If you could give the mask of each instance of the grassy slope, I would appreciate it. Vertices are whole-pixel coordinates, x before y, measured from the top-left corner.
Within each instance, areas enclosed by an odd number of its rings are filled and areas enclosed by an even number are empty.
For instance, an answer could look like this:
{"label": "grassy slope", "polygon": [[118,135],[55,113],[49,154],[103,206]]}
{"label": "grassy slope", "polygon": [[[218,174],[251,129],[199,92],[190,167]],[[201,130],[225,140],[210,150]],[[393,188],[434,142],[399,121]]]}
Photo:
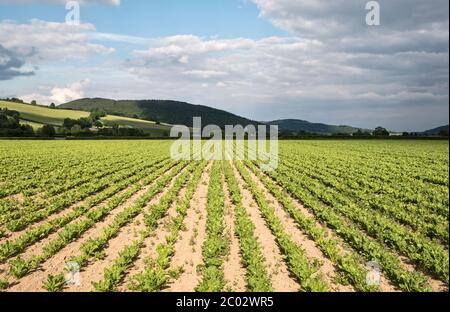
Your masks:
{"label": "grassy slope", "polygon": [[39,123],[25,120],[22,119],[21,118],[20,123],[24,125],[29,125],[36,131],[38,129],[43,127],[44,125],[43,123]]}
{"label": "grassy slope", "polygon": [[135,119],[126,117],[110,115],[105,116],[102,120],[106,125],[114,123],[118,124],[122,126],[127,126],[136,128],[140,128],[147,132],[170,131],[171,125],[161,124],[159,125],[154,122],[150,121]]}
{"label": "grassy slope", "polygon": [[0,108],[6,108],[20,112],[20,117],[25,120],[43,124],[49,124],[57,126],[61,126],[65,118],[79,119],[80,118],[89,116],[89,113],[80,111],[64,110],[46,108],[46,107],[23,104],[11,102],[0,101]]}
{"label": "grassy slope", "polygon": [[[70,102],[60,105],[61,108],[67,108],[79,110],[88,111],[99,108],[104,109],[108,114],[115,115],[121,115],[131,117],[135,115],[143,117],[143,113],[141,109],[137,106],[137,101],[116,101],[108,99],[98,98],[94,98],[92,99],[81,99]],[[145,118],[151,120],[156,120],[153,118]]]}
{"label": "grassy slope", "polygon": [[[0,101],[0,108],[6,108],[17,111],[19,112],[24,124],[30,124],[34,128],[38,128],[45,124],[50,124],[56,126],[61,126],[66,118],[78,119],[80,118],[89,116],[89,112],[73,110],[59,109],[52,109],[45,107],[10,102]],[[158,125],[154,122],[112,115],[109,115],[101,119],[107,124],[115,123],[121,126],[126,126],[140,128],[148,133],[161,134],[162,132],[170,130],[170,125]]]}

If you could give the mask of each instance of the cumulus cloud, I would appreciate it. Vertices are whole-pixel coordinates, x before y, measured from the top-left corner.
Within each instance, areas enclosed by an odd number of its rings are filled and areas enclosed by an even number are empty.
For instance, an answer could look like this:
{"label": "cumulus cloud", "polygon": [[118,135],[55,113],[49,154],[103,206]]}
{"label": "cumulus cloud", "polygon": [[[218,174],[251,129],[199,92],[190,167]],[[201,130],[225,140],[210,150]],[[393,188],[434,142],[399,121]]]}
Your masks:
{"label": "cumulus cloud", "polygon": [[[126,68],[134,75],[146,80],[151,90],[155,90],[159,96],[186,98],[208,104],[220,105],[224,108],[259,119],[296,117],[329,122],[355,123],[351,117],[357,110],[363,117],[359,118],[360,125],[369,124],[375,126],[392,116],[392,110],[411,110],[407,104],[422,100],[422,108],[425,112],[428,103],[445,111],[448,97],[448,52],[420,50],[415,51],[380,53],[370,53],[366,51],[349,51],[331,47],[327,41],[320,38],[302,38],[298,36],[289,38],[272,37],[258,40],[240,39],[225,40],[204,38],[190,35],[162,38],[150,49],[135,52],[132,59],[126,62]],[[330,105],[339,110],[339,114],[329,115]],[[420,107],[414,106],[417,115]],[[187,62],[180,62],[180,58],[185,58]],[[282,108],[289,107],[290,112]],[[246,107],[238,104],[246,103]]]}
{"label": "cumulus cloud", "polygon": [[181,100],[223,108],[259,120],[286,118],[298,118],[324,122],[348,124],[364,127],[386,126],[394,130],[424,130],[448,121],[449,56],[448,45],[448,0],[401,0],[391,1],[381,0],[381,26],[371,27],[365,24],[366,0],[301,0],[251,0],[259,7],[261,17],[270,21],[277,27],[287,31],[286,37],[272,37],[259,39],[237,38],[229,39],[209,38],[193,35],[180,35],[153,39],[98,33],[93,25],[73,26],[37,21],[19,25],[8,22],[0,22],[0,41],[5,49],[14,53],[19,69],[24,63],[37,64],[42,62],[72,58],[86,58],[93,55],[112,53],[112,49],[94,42],[103,41],[125,42],[146,46],[132,52],[121,68],[103,68],[95,78],[95,88],[87,87],[88,83],[47,89],[41,92],[43,101],[59,103],[77,96],[98,96],[118,98],[164,98]]}
{"label": "cumulus cloud", "polygon": [[[373,28],[366,25],[365,18],[368,12],[366,8],[367,0],[336,0],[332,1],[322,0],[304,0],[300,1],[282,0],[250,0],[257,5],[260,10],[260,16],[273,22],[276,26],[293,32],[303,37],[340,38],[347,36],[353,37],[361,33],[367,34],[373,32]],[[446,26],[448,32],[448,14],[449,2],[445,0],[426,1],[422,0],[380,0],[381,16],[381,26],[377,30],[385,33],[400,32],[415,29],[425,31],[430,31],[438,29],[445,30]]]}
{"label": "cumulus cloud", "polygon": [[[260,16],[269,20],[275,25],[300,37],[318,40],[323,44],[323,49],[317,54],[308,58],[317,65],[317,74],[309,77],[310,88],[303,96],[313,91],[310,102],[319,102],[331,109],[334,104],[335,116],[346,114],[351,117],[353,112],[358,111],[360,118],[371,114],[375,118],[390,125],[397,119],[396,129],[400,127],[401,120],[408,120],[412,129],[414,122],[421,128],[428,122],[428,126],[440,122],[448,122],[448,103],[449,73],[448,68],[449,4],[447,0],[426,1],[422,0],[413,0],[379,1],[381,10],[381,26],[370,27],[365,24],[365,0],[338,0],[334,1],[318,0],[293,1],[285,0],[252,0],[260,10]],[[299,102],[300,98],[296,100],[291,98],[290,102]]]}
{"label": "cumulus cloud", "polygon": [[188,64],[192,59],[192,57],[200,57],[210,53],[219,52],[223,52],[244,49],[251,49],[254,45],[254,40],[240,38],[234,39],[225,39],[205,40],[200,37],[192,35],[178,35],[158,39],[154,42],[159,46],[144,50],[139,50],[134,52],[134,56],[145,63],[155,63],[166,64],[175,63]]}
{"label": "cumulus cloud", "polygon": [[[106,55],[112,53],[114,49],[97,43],[93,43],[93,34],[95,34],[95,28],[92,24],[70,25],[64,23],[48,22],[34,19],[29,23],[23,24],[19,24],[9,21],[0,21],[0,80],[7,80],[22,76],[33,75],[38,66],[44,64],[73,60],[77,61],[81,60],[85,60],[92,56],[99,55]],[[25,69],[20,68],[33,66],[33,70]]]}
{"label": "cumulus cloud", "polygon": [[107,54],[112,53],[114,49],[90,41],[91,34],[95,32],[95,28],[92,24],[70,25],[65,23],[49,22],[33,19],[30,23],[24,24],[18,24],[13,22],[7,21],[0,22],[0,41],[4,47],[22,55],[31,63],[38,63],[44,61],[55,61],[71,59],[81,59],[98,54]]}
{"label": "cumulus cloud", "polygon": [[[422,120],[441,120],[448,112],[448,39],[449,33],[448,0],[429,1],[413,0],[379,1],[381,8],[381,26],[373,27],[366,25],[365,18],[367,13],[365,0],[348,1],[306,0],[302,1],[280,0],[252,0],[259,8],[261,17],[269,20],[277,27],[290,32],[291,38],[275,37],[253,40],[243,38],[229,39],[212,39],[189,35],[161,38],[148,50],[135,51],[131,60],[125,64],[131,73],[146,80],[160,90],[166,86],[174,93],[188,92],[191,97],[205,104],[225,105],[230,109],[257,119],[269,119],[274,117],[273,108],[276,104],[275,118],[295,117],[330,122],[354,123],[359,120],[361,126],[375,126],[379,123],[398,129],[391,116],[422,116]],[[230,97],[234,103],[247,103],[246,107],[237,104],[231,108]],[[355,118],[355,111],[362,117]],[[323,113],[334,111],[333,115]],[[212,92],[204,92],[205,87]]]}
{"label": "cumulus cloud", "polygon": [[9,80],[15,77],[22,76],[27,76],[35,74],[33,71],[24,71],[20,69],[26,64],[22,56],[17,54],[12,51],[7,49],[0,43],[0,80]]}
{"label": "cumulus cloud", "polygon": [[90,83],[90,79],[84,79],[86,80],[77,81],[62,87],[56,86],[52,88],[41,93],[37,93],[22,95],[21,98],[26,102],[30,102],[34,100],[41,104],[48,105],[52,103],[59,104],[65,103],[74,100],[82,98],[85,96],[85,89]]}

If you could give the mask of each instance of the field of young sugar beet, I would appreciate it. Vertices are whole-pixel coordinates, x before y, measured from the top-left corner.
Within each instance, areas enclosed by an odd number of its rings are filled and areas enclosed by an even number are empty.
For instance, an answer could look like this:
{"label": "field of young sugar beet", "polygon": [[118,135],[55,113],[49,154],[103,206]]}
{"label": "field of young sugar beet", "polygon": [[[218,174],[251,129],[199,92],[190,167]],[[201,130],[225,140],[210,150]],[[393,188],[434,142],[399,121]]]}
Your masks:
{"label": "field of young sugar beet", "polygon": [[[280,142],[279,165],[275,171],[262,172],[257,161],[173,161],[168,154],[172,141],[0,141],[0,291],[59,291],[70,292],[93,291],[327,291],[331,292],[400,291],[448,291],[449,271],[449,164],[448,141],[284,141]],[[69,268],[79,267],[79,274],[70,273]]]}

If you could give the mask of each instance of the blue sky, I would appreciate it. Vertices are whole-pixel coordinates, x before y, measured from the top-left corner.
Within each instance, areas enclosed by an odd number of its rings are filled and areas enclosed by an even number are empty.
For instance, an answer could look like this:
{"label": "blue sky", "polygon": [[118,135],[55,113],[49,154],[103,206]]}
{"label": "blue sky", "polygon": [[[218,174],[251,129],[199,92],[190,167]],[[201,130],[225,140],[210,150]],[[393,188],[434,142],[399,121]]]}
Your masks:
{"label": "blue sky", "polygon": [[369,27],[365,22],[367,1],[285,0],[81,0],[81,24],[77,26],[65,24],[65,0],[0,0],[0,97],[17,96],[29,101],[35,99],[42,104],[61,103],[82,97],[105,97],[117,99],[173,99],[220,108],[258,120],[293,118],[336,124],[348,124],[361,127],[384,126],[397,131],[419,131],[448,123],[448,0],[380,0],[381,26]]}
{"label": "blue sky", "polygon": [[[203,36],[219,36],[225,38],[245,37],[257,39],[269,36],[282,36],[288,34],[284,30],[276,28],[267,20],[258,18],[259,10],[255,4],[244,0],[199,0],[191,1],[169,0],[122,0],[120,6],[110,6],[98,4],[94,4],[83,6],[81,12],[81,22],[95,24],[98,31],[127,35],[147,37],[159,37],[176,35],[181,33],[196,34]],[[25,23],[34,18],[56,22],[64,22],[66,13],[64,4],[46,4],[0,5],[0,20],[11,19],[20,23]]]}

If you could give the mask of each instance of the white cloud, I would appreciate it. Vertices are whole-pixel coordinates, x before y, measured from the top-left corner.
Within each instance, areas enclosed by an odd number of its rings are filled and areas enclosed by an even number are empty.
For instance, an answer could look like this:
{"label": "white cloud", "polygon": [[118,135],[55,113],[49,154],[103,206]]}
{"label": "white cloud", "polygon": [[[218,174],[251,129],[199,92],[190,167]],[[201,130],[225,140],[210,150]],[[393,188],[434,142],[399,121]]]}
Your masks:
{"label": "white cloud", "polygon": [[140,45],[145,44],[149,44],[152,40],[147,38],[139,37],[135,36],[123,35],[111,33],[102,33],[97,32],[93,33],[89,33],[89,37],[91,40],[95,40],[113,42],[118,42],[134,44]]}
{"label": "white cloud", "polygon": [[[213,105],[257,119],[264,119],[294,117],[329,122],[348,123],[354,123],[350,117],[357,111],[363,116],[359,121],[367,126],[375,126],[387,119],[387,113],[392,114],[393,110],[413,112],[407,104],[423,100],[422,108],[414,107],[414,114],[418,115],[417,108],[431,114],[423,119],[432,120],[436,110],[426,109],[438,105],[443,112],[448,111],[446,100],[448,96],[448,52],[435,52],[436,48],[425,49],[423,45],[412,51],[388,50],[384,53],[379,52],[343,50],[341,46],[332,46],[333,41],[317,37],[303,38],[297,36],[288,38],[274,37],[257,40],[241,39],[210,39],[190,35],[164,38],[159,39],[153,47],[133,53],[134,57],[125,63],[129,73],[144,81],[153,98],[175,98],[208,105]],[[330,104],[340,111],[332,115],[322,113],[331,111]],[[215,92],[204,92],[205,87],[211,88]],[[412,38],[407,43],[409,47],[414,48],[410,43],[416,39]],[[190,61],[180,62],[180,57],[185,57]],[[274,115],[274,105],[278,106]],[[392,40],[392,45],[399,43]],[[373,109],[373,114],[366,114]],[[290,107],[288,111],[282,108]]]}
{"label": "white cloud", "polygon": [[189,61],[189,56],[185,55],[181,57],[180,58],[178,61],[183,64],[187,64]]}
{"label": "white cloud", "polygon": [[71,58],[85,59],[94,55],[112,53],[112,49],[92,41],[111,41],[145,45],[146,49],[135,50],[119,69],[112,61],[92,75],[85,75],[91,68],[80,69],[77,79],[88,77],[96,81],[95,87],[75,86],[48,88],[40,92],[45,103],[61,101],[79,96],[99,96],[117,98],[159,98],[174,99],[215,106],[256,119],[298,118],[337,123],[349,123],[369,127],[381,124],[393,128],[398,127],[390,116],[404,116],[404,125],[416,123],[428,128],[448,117],[448,1],[403,0],[381,1],[381,26],[375,28],[365,25],[365,0],[301,0],[252,0],[260,8],[261,17],[270,20],[275,26],[290,32],[290,37],[272,37],[256,40],[244,38],[224,39],[217,37],[206,38],[193,35],[181,35],[151,39],[113,34],[98,33],[93,25],[85,24],[78,27],[39,21],[18,25],[7,22],[0,23],[0,41],[8,51],[21,55],[20,59],[32,64]]}
{"label": "white cloud", "polygon": [[213,70],[188,70],[183,72],[184,75],[191,76],[191,77],[207,79],[209,78],[226,76],[227,74],[226,72]]}
{"label": "white cloud", "polygon": [[[446,53],[412,52],[389,54],[354,53],[335,51],[325,44],[314,39],[288,38],[267,38],[259,40],[222,40],[216,39],[210,40],[192,36],[180,36],[160,40],[160,45],[144,51],[135,51],[135,58],[125,64],[130,72],[144,79],[165,81],[169,84],[212,83],[217,84],[219,81],[235,88],[236,93],[264,97],[275,98],[281,94],[306,95],[322,98],[327,94],[332,99],[345,96],[351,98],[361,93],[376,92],[383,94],[385,89],[391,92],[394,87],[398,93],[403,92],[405,88],[419,88],[425,76],[429,79],[427,89],[429,91],[445,93],[445,70],[442,65],[448,62]],[[180,55],[189,55],[189,62],[179,62]]]}
{"label": "white cloud", "polygon": [[53,61],[72,59],[81,59],[98,54],[107,54],[111,53],[115,50],[103,45],[90,42],[90,34],[95,32],[95,28],[92,24],[70,25],[63,23],[49,22],[33,19],[29,24],[18,24],[8,21],[0,22],[0,41],[4,47],[22,55],[30,62],[34,64],[44,61]]}
{"label": "white cloud", "polygon": [[154,41],[159,46],[145,50],[139,50],[134,53],[135,56],[149,61],[168,60],[177,60],[181,63],[187,63],[191,55],[199,55],[214,52],[224,52],[229,50],[246,49],[251,49],[254,45],[254,41],[250,39],[239,38],[235,39],[220,39],[206,40],[200,37],[192,35],[179,35],[177,36],[166,37]]}
{"label": "white cloud", "polygon": [[375,30],[386,33],[407,31],[411,29],[418,29],[427,30],[438,27],[444,29],[448,22],[448,12],[449,2],[445,0],[435,0],[431,2],[424,0],[411,0],[379,1],[380,5],[381,26],[375,28],[366,26],[365,17],[368,12],[365,8],[368,0],[304,0],[300,1],[284,0],[250,0],[259,7],[261,17],[269,19],[278,27],[291,31],[303,37],[327,38],[347,36],[357,36],[361,33],[369,34]]}
{"label": "white cloud", "polygon": [[24,95],[20,97],[26,102],[30,102],[34,100],[41,104],[48,105],[54,103],[58,105],[64,103],[74,100],[82,98],[85,96],[85,89],[90,83],[90,79],[84,79],[86,80],[77,81],[63,87],[56,86],[42,93],[36,93]]}

